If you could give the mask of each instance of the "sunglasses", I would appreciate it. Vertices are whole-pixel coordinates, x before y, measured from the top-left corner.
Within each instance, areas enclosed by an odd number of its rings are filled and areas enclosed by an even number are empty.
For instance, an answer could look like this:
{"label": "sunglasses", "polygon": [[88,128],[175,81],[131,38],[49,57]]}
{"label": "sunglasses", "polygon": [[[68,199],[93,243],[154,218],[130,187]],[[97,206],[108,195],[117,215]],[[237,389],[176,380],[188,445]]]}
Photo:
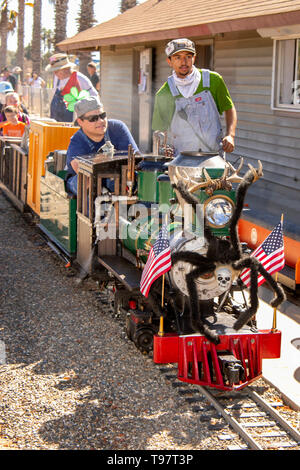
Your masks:
{"label": "sunglasses", "polygon": [[105,112],[103,112],[99,114],[86,117],[81,117],[82,120],[87,120],[89,122],[95,122],[99,120],[100,119],[105,119],[107,115],[107,113]]}

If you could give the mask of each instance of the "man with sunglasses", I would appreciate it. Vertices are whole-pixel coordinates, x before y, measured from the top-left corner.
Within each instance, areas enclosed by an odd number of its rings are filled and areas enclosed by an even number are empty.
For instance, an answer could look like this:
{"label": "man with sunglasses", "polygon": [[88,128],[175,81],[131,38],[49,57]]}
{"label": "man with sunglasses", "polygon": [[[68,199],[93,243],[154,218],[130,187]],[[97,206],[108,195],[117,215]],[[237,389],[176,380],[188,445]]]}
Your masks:
{"label": "man with sunglasses", "polygon": [[90,97],[78,101],[75,105],[75,112],[77,116],[77,122],[80,128],[72,137],[67,152],[67,158],[66,163],[68,172],[66,181],[68,191],[77,195],[77,183],[78,161],[75,156],[89,155],[97,153],[106,142],[110,141],[113,145],[116,151],[127,151],[130,143],[134,151],[139,152],[137,145],[132,136],[127,126],[121,121],[113,119],[107,119],[103,106],[98,97]]}

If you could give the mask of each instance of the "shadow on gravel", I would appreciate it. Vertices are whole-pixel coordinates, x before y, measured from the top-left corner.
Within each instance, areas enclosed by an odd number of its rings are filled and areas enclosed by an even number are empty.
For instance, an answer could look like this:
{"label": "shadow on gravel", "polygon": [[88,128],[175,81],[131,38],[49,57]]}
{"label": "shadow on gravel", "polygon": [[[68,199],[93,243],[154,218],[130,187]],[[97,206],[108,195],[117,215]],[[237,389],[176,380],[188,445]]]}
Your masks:
{"label": "shadow on gravel", "polygon": [[[6,350],[6,371],[11,380],[10,387],[16,390],[7,406],[21,403],[18,393],[21,387],[27,399],[24,410],[38,425],[39,442],[32,445],[40,449],[174,449],[197,448],[209,434],[207,427],[195,417],[191,417],[190,409],[165,380],[150,359],[142,356],[124,336],[122,323],[113,320],[105,293],[96,298],[95,285],[88,280],[77,286],[73,272],[65,269],[62,263],[38,237],[32,226],[0,195],[0,340],[4,342]],[[20,448],[30,448],[25,440],[19,443]],[[18,428],[13,431],[18,437]]]}

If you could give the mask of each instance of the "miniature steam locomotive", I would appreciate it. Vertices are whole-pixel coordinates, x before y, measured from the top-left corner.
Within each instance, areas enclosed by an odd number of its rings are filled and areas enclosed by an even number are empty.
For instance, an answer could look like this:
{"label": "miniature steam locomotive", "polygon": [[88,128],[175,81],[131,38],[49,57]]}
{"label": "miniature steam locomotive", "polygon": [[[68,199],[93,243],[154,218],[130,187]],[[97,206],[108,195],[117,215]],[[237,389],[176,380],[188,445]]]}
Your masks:
{"label": "miniature steam locomotive", "polygon": [[[238,176],[243,164],[236,170],[218,154],[185,152],[174,158],[158,154],[134,155],[130,147],[127,152],[98,154],[79,157],[78,190],[77,199],[66,192],[64,180],[65,151],[56,151],[49,154],[45,164],[45,173],[40,179],[40,202],[39,227],[59,253],[97,280],[102,288],[113,285],[114,313],[123,317],[127,335],[142,352],[149,353],[153,351],[153,359],[156,364],[178,363],[178,378],[183,381],[229,390],[242,388],[262,375],[262,359],[280,357],[281,332],[274,328],[258,330],[253,319],[258,306],[256,281],[258,273],[264,275],[275,294],[272,304],[276,308],[284,298],[283,290],[264,269],[261,265],[250,257],[246,247],[240,244],[237,229],[248,187],[262,176],[262,168],[250,168],[243,177]],[[147,297],[141,293],[141,277],[152,247],[163,226],[167,229],[170,251],[171,269],[152,283]],[[245,303],[242,309],[235,304],[234,291],[245,289],[239,279],[239,274],[246,268],[251,270],[252,281],[249,304]]]}

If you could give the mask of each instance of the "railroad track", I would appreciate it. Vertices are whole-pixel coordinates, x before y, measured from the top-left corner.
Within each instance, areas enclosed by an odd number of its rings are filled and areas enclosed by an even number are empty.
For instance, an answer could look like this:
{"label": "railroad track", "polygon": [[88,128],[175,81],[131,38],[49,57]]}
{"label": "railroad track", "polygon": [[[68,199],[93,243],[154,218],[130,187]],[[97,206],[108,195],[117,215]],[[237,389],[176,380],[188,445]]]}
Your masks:
{"label": "railroad track", "polygon": [[[177,365],[169,364],[164,366],[159,366],[159,370],[163,373],[166,379],[170,381],[173,387],[193,406],[191,411],[200,412],[200,421],[207,421],[206,411],[212,407],[225,421],[236,434],[226,433],[221,434],[216,426],[212,426],[212,430],[218,431],[218,438],[228,441],[228,450],[300,450],[300,433],[276,410],[284,407],[284,403],[279,401],[267,402],[256,393],[251,385],[240,391],[234,392],[223,392],[179,381],[177,377]],[[109,292],[106,299],[113,318],[124,326],[124,318],[114,313]],[[101,293],[101,302],[106,297]],[[240,443],[231,445],[230,441]]]}
{"label": "railroad track", "polygon": [[[282,404],[277,402],[269,403],[264,400],[254,391],[248,385],[243,395],[246,398],[244,403],[239,403],[240,399],[236,397],[236,403],[232,403],[228,404],[228,399],[220,397],[217,398],[214,394],[202,387],[199,390],[223,417],[226,421],[245,442],[247,446],[245,449],[263,450],[300,448],[300,433],[285,420],[275,408],[282,406]],[[231,447],[231,450],[235,448],[240,449],[240,447]]]}
{"label": "railroad track", "polygon": [[[219,416],[222,416],[226,422],[241,439],[244,445],[231,445],[230,441],[236,441],[236,435],[227,433],[218,434],[219,439],[228,440],[228,450],[300,450],[300,433],[284,418],[280,414],[277,410],[285,405],[280,402],[268,402],[263,399],[249,386],[238,392],[222,392],[212,391],[207,388],[199,386],[195,386],[181,382],[177,378],[177,369],[172,366],[170,368],[161,366],[160,371],[164,374],[166,379],[171,380],[173,386],[176,387],[181,395],[194,395],[185,399],[191,404],[199,404],[203,405],[204,401],[216,410]],[[194,407],[193,411],[205,412],[209,409],[206,403],[205,407],[202,406]]]}

